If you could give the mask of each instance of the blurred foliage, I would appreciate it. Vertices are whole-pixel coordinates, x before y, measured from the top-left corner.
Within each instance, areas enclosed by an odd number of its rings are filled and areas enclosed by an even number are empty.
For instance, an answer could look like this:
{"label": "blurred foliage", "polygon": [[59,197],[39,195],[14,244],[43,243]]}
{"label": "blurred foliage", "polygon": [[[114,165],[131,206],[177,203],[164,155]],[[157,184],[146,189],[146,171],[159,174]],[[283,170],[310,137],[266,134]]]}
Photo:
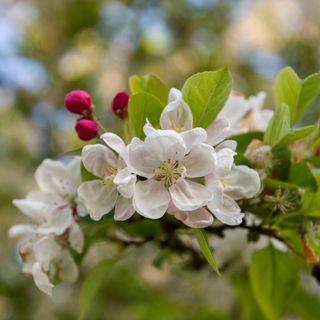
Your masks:
{"label": "blurred foliage", "polygon": [[[268,92],[268,106],[272,107],[272,81],[280,69],[286,65],[292,66],[302,78],[319,70],[320,14],[320,3],[316,0],[301,1],[295,0],[240,0],[197,0],[157,1],[137,0],[131,1],[83,0],[50,1],[32,0],[1,0],[0,5],[0,170],[1,177],[0,194],[1,205],[0,230],[0,319],[74,319],[78,311],[79,287],[59,286],[52,301],[37,290],[30,280],[23,277],[16,261],[14,242],[7,239],[7,229],[14,223],[21,223],[22,218],[11,205],[11,199],[21,197],[35,185],[31,175],[43,157],[54,157],[81,146],[73,130],[75,118],[63,109],[63,97],[72,88],[82,88],[92,93],[99,114],[110,130],[116,131],[120,121],[109,111],[110,100],[117,91],[128,88],[127,80],[133,74],[153,73],[172,86],[180,86],[190,74],[204,70],[215,70],[228,65],[235,80],[235,88],[250,95],[262,89]],[[151,267],[145,256],[154,254],[154,248],[144,248],[138,257],[114,272],[109,282],[98,295],[89,319],[229,319],[241,314],[242,319],[259,319],[257,312],[245,305],[249,301],[243,296],[247,285],[247,275],[241,265],[232,279],[236,286],[233,290],[227,275],[218,280],[208,271],[202,270],[196,273],[180,271],[179,262],[174,262],[172,271],[162,266],[161,270]],[[305,117],[304,121],[307,125],[320,114],[319,102]],[[295,302],[290,308],[300,311],[301,317],[307,319],[313,317]],[[299,293],[295,301],[307,300],[306,305],[314,302],[311,297]],[[88,259],[84,269],[94,263]],[[232,260],[229,265],[233,274]]]}

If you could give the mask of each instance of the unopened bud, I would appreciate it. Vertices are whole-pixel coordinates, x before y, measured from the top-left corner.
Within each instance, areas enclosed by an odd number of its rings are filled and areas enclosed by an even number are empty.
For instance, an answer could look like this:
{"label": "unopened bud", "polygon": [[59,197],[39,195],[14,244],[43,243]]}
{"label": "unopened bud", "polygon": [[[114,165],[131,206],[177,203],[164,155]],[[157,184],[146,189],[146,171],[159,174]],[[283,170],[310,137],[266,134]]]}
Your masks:
{"label": "unopened bud", "polygon": [[124,91],[122,92],[118,92],[114,97],[112,101],[112,110],[114,114],[115,114],[122,119],[126,118],[128,113],[128,102],[129,98],[128,94]]}
{"label": "unopened bud", "polygon": [[65,105],[66,109],[72,113],[83,115],[86,115],[91,114],[92,110],[92,102],[91,97],[86,91],[80,90],[73,90],[66,95],[65,100]]}
{"label": "unopened bud", "polygon": [[315,155],[320,157],[320,145],[318,146],[317,147],[315,151]]}
{"label": "unopened bud", "polygon": [[75,129],[78,135],[79,139],[86,141],[90,140],[96,137],[97,137],[99,129],[98,128],[97,124],[92,120],[84,118],[81,118],[76,122]]}

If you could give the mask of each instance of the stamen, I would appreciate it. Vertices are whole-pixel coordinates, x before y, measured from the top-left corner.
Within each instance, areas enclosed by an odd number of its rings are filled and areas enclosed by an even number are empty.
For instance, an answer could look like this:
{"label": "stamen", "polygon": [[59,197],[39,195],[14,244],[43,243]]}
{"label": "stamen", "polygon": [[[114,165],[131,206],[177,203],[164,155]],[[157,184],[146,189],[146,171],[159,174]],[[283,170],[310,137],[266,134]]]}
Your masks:
{"label": "stamen", "polygon": [[177,160],[170,160],[170,159],[165,161],[157,168],[155,170],[156,179],[159,181],[163,180],[166,188],[170,188],[177,180],[185,175],[185,171],[186,171],[185,167]]}

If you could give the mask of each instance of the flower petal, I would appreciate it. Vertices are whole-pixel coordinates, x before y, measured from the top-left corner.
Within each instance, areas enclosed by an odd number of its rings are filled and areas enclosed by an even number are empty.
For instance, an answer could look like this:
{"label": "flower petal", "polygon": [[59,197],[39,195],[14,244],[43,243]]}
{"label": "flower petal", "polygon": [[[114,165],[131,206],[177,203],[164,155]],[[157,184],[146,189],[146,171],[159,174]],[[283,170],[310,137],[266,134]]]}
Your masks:
{"label": "flower petal", "polygon": [[125,158],[126,150],[126,146],[123,140],[117,135],[113,133],[110,132],[106,132],[108,133],[104,133],[100,138],[106,143],[106,145],[118,153],[121,157]]}
{"label": "flower petal", "polygon": [[106,177],[111,175],[111,171],[117,168],[118,164],[118,160],[114,153],[108,148],[100,144],[96,144],[94,145],[87,145],[83,148],[82,153],[82,161],[86,169],[93,174],[98,177]]}
{"label": "flower petal", "polygon": [[[182,211],[178,209],[173,206],[170,206],[169,210],[168,208],[168,213],[170,213],[174,215],[176,219],[180,220],[181,221],[186,225],[192,228],[204,228],[212,224],[213,222],[213,217],[211,213],[209,211],[202,207],[198,209],[191,211]],[[174,209],[171,208],[173,207]]]}
{"label": "flower petal", "polygon": [[69,233],[69,238],[68,238],[71,248],[73,248],[76,252],[81,253],[83,249],[84,243],[84,236],[82,231],[78,223],[74,222],[73,222],[70,228]]}
{"label": "flower petal", "polygon": [[229,173],[233,165],[234,161],[234,155],[236,155],[236,153],[230,149],[225,148],[218,151],[217,152],[217,164],[215,170],[216,173],[221,177],[223,177]]}
{"label": "flower petal", "polygon": [[227,119],[221,118],[215,120],[210,124],[206,130],[207,132],[207,139],[206,143],[211,144],[209,145],[215,146],[225,139],[229,134],[230,128],[230,123]]}
{"label": "flower petal", "polygon": [[9,237],[12,238],[23,236],[28,236],[34,234],[35,230],[35,229],[33,226],[29,225],[18,224],[20,225],[15,225],[10,228],[8,232]]}
{"label": "flower petal", "polygon": [[81,201],[87,209],[91,218],[96,221],[100,220],[104,215],[108,213],[114,208],[118,195],[117,189],[113,186],[105,186],[101,180],[92,180],[94,181],[83,182],[78,189],[78,194]]}
{"label": "flower petal", "polygon": [[173,204],[179,209],[189,211],[197,209],[207,204],[207,202],[212,200],[213,194],[207,187],[198,183],[186,179],[182,179],[176,183],[172,186],[171,186],[169,190]]}
{"label": "flower petal", "polygon": [[217,161],[217,157],[215,151],[213,147],[207,144],[197,144],[192,147],[189,154],[184,157],[183,163],[186,168],[186,176],[192,178],[205,176],[211,173],[214,169]]}
{"label": "flower petal", "polygon": [[32,268],[32,273],[34,281],[36,285],[39,289],[45,293],[50,296],[52,295],[52,289],[54,286],[50,281],[50,280],[46,272],[45,273],[40,262],[35,262]]}
{"label": "flower petal", "polygon": [[233,166],[231,170],[228,175],[223,178],[224,192],[235,200],[246,198],[251,198],[255,196],[260,190],[261,182],[258,174],[255,170],[243,165],[238,166]]}
{"label": "flower petal", "polygon": [[137,138],[133,138],[131,142],[128,146],[128,162],[127,162],[129,170],[134,173],[141,176],[148,178],[152,178],[154,175],[154,163],[149,163],[146,158],[146,155],[145,146],[144,142]]}
{"label": "flower petal", "polygon": [[68,195],[74,193],[74,187],[70,181],[70,175],[66,166],[62,162],[49,159],[45,159],[40,165],[37,169],[34,176],[37,183],[41,191],[50,193],[63,194],[63,195],[68,194]]}
{"label": "flower petal", "polygon": [[123,221],[129,219],[134,214],[135,210],[132,203],[132,199],[128,199],[121,196],[119,196],[116,203],[115,210],[114,219],[118,221]]}
{"label": "flower petal", "polygon": [[44,209],[45,211],[46,206],[44,203],[35,201],[31,201],[27,199],[13,199],[13,204],[24,214],[35,222],[36,222],[40,223],[44,221],[43,215]]}
{"label": "flower petal", "polygon": [[161,114],[160,119],[160,124],[161,128],[166,130],[170,129],[175,130],[179,132],[192,129],[193,116],[190,108],[187,103],[183,100],[181,92],[174,88],[170,90],[169,97],[169,103],[164,109]]}
{"label": "flower petal", "polygon": [[233,140],[226,140],[219,144],[220,145],[215,146],[215,150],[218,151],[225,148],[230,149],[235,152],[237,147],[237,142]]}
{"label": "flower petal", "polygon": [[70,180],[72,183],[73,188],[74,186],[73,194],[77,194],[76,193],[78,187],[81,183],[81,175],[80,171],[81,163],[81,158],[82,157],[78,156],[73,159],[67,164],[67,168],[69,173]]}
{"label": "flower petal", "polygon": [[128,198],[132,198],[134,190],[134,188],[137,179],[135,175],[130,172],[128,168],[124,168],[118,172],[113,181],[117,186],[117,188],[119,192],[123,197]]}
{"label": "flower petal", "polygon": [[187,153],[191,150],[194,145],[203,143],[205,142],[207,138],[207,134],[204,128],[194,128],[193,129],[186,131],[182,132],[180,135],[182,138],[185,144],[186,148],[186,153]]}
{"label": "flower petal", "polygon": [[146,119],[146,123],[143,128],[143,130],[146,136],[151,134],[155,132],[156,130],[153,126],[149,121],[150,120]]}
{"label": "flower petal", "polygon": [[40,234],[51,234],[60,235],[62,234],[72,225],[73,221],[72,211],[70,207],[64,206],[66,207],[60,208],[61,207],[50,208],[48,207],[46,212],[45,213],[45,220],[47,220],[43,223],[37,228],[37,232]]}
{"label": "flower petal", "polygon": [[230,225],[237,225],[241,224],[244,214],[242,213],[240,208],[236,202],[230,197],[226,195],[224,195],[222,200],[220,204],[219,203],[218,205],[216,201],[209,202],[207,206],[208,206],[208,208],[214,215],[216,217],[222,222],[225,224]]}
{"label": "flower petal", "polygon": [[140,181],[136,184],[134,192],[133,203],[135,210],[141,215],[151,219],[157,219],[162,217],[165,213],[168,207],[170,199],[169,193],[164,186],[164,183],[161,181],[157,181],[152,179],[150,180]]}

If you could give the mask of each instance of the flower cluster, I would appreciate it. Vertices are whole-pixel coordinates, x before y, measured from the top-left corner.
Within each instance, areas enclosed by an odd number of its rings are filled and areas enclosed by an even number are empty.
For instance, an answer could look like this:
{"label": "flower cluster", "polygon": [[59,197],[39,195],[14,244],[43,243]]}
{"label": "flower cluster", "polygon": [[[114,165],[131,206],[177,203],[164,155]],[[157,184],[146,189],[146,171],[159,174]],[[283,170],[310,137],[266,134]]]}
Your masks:
{"label": "flower cluster", "polygon": [[223,141],[229,134],[230,125],[227,119],[218,118],[206,130],[199,127],[193,129],[193,120],[192,113],[187,103],[183,100],[181,92],[176,89],[171,89],[167,105],[160,116],[160,128],[156,129],[148,121],[144,126],[145,140],[134,137],[127,146],[119,136],[112,133],[106,133],[101,136],[106,145],[97,144],[85,146],[82,152],[82,159],[85,169],[98,178],[93,180],[82,183],[78,190],[79,197],[85,206],[91,218],[95,220],[100,219],[114,208],[114,220],[125,220],[129,218],[136,212],[147,218],[154,219],[159,219],[167,212],[191,228],[202,228],[212,224],[214,216],[225,224],[234,225],[240,224],[244,215],[235,200],[254,197],[260,190],[260,179],[256,171],[244,165],[236,166],[234,161],[236,142],[229,140]]}
{"label": "flower cluster", "polygon": [[39,289],[50,295],[52,291],[53,283],[58,280],[69,282],[74,282],[78,276],[78,269],[72,255],[73,251],[81,254],[84,244],[84,237],[81,228],[77,222],[78,216],[87,214],[83,206],[77,196],[77,189],[80,184],[80,159],[79,156],[66,165],[59,161],[45,159],[35,172],[35,179],[38,185],[39,189],[29,193],[25,199],[17,199],[13,201],[14,205],[31,220],[32,224],[20,225],[13,226],[9,231],[10,236],[22,238],[19,250],[23,265],[23,272],[32,276]]}

